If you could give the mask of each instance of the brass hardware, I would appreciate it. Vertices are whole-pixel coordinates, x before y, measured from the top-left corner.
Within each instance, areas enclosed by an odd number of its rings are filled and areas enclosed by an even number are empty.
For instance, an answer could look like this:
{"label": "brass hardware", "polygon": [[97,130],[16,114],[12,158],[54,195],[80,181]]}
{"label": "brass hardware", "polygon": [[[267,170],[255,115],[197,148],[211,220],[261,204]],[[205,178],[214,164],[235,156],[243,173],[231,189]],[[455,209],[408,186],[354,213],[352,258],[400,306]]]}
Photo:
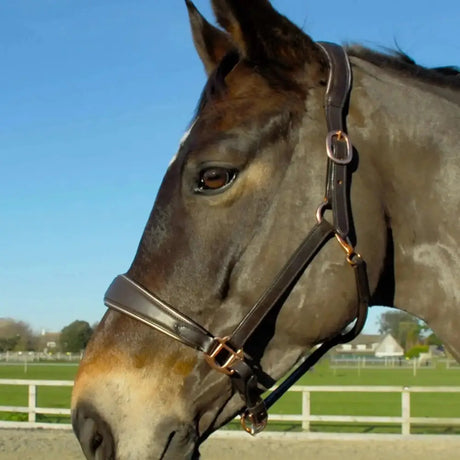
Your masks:
{"label": "brass hardware", "polygon": [[356,266],[358,264],[357,259],[362,259],[360,254],[356,252],[354,247],[346,241],[339,235],[336,233],[335,235],[337,240],[346,253],[347,257],[346,258],[347,262],[352,266]]}
{"label": "brass hardware", "polygon": [[[253,436],[257,435],[261,432],[266,428],[268,419],[266,418],[259,423],[254,422],[254,417],[250,412],[246,411],[245,413],[241,415],[240,422],[243,429],[248,433]],[[247,424],[247,418],[250,422],[250,425]]]}
{"label": "brass hardware", "polygon": [[326,197],[323,202],[324,203],[321,203],[317,209],[316,214],[316,219],[319,224],[322,223],[325,211],[328,209],[329,203]]}
{"label": "brass hardware", "polygon": [[[226,344],[230,341],[230,337],[225,337],[223,338],[216,338],[217,344],[214,350],[210,353],[204,355],[205,359],[210,366],[212,368],[224,374],[229,376],[233,375],[235,371],[231,367],[235,362],[244,360],[244,353],[242,349],[236,351]],[[217,360],[221,352],[223,351],[229,355],[221,365]]]}

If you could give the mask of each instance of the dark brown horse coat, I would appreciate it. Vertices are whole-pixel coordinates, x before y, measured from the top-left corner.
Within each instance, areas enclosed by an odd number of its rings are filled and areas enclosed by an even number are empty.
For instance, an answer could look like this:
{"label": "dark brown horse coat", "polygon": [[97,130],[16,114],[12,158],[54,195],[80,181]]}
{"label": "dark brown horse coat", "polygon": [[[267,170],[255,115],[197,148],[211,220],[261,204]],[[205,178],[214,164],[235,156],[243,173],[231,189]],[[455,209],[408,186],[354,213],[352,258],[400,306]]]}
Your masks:
{"label": "dark brown horse coat", "polygon": [[[325,168],[324,138],[327,133],[323,105],[328,66],[316,43],[263,0],[213,0],[214,11],[224,32],[208,24],[188,1],[194,41],[209,76],[193,125],[166,174],[128,276],[216,334],[223,336],[235,327],[315,223],[315,212],[324,194]],[[351,194],[358,249],[368,262],[370,286],[377,302],[396,305],[426,320],[456,356],[460,359],[459,252],[460,162],[457,145],[460,114],[460,85],[458,77],[424,69],[398,58],[380,55],[364,49],[349,49],[354,78],[348,121],[349,134],[358,153]],[[188,459],[196,457],[199,443],[238,412],[243,403],[228,378],[210,369],[200,354],[135,321],[112,311],[105,315],[86,352],[77,377],[72,402],[76,431],[88,459]],[[354,316],[356,298],[353,279],[338,245],[329,243],[305,273],[277,317],[273,331],[260,348],[260,363],[264,371],[278,379],[312,347],[339,332]]]}

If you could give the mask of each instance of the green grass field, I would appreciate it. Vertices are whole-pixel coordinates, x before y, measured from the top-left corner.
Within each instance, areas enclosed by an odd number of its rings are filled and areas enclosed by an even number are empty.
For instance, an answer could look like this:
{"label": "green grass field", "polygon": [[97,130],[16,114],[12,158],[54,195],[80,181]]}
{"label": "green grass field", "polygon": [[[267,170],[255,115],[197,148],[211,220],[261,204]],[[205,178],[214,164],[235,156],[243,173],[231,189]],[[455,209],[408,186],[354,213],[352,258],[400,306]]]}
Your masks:
{"label": "green grass field", "polygon": [[[437,369],[418,369],[415,377],[411,369],[369,369],[330,369],[328,360],[324,360],[300,381],[299,385],[323,386],[328,385],[384,385],[409,386],[460,386],[460,369],[447,370],[440,364]],[[315,393],[311,395],[311,414],[335,415],[401,416],[401,393]],[[411,394],[411,415],[417,417],[460,417],[460,394],[427,393],[429,394]],[[42,365],[28,365],[26,372],[23,365],[0,365],[0,379],[67,380],[74,380],[78,365]],[[70,406],[71,387],[39,387],[37,391],[37,405],[41,407],[50,407],[65,408]],[[400,433],[400,425],[369,424],[365,425],[353,424],[326,424],[314,423],[311,427],[311,431],[385,432]],[[27,387],[0,385],[0,405],[19,406],[27,406]],[[289,393],[271,409],[271,413],[292,414],[300,413],[301,401],[301,393]],[[412,432],[447,433],[460,433],[460,427],[449,427],[445,426],[433,427],[414,426]],[[270,428],[295,431],[301,430],[300,425],[291,422],[271,422]],[[0,420],[27,420],[27,414],[0,413]],[[69,423],[69,417],[38,415],[37,420],[55,422],[59,421]],[[237,425],[232,423],[231,429]]]}
{"label": "green grass field", "polygon": [[[28,364],[26,368],[22,365],[0,365],[0,379],[55,380],[73,380],[77,372],[78,364]],[[70,408],[71,387],[37,387],[37,406],[41,407],[64,408]],[[20,386],[0,385],[0,406],[28,406],[28,388],[24,386]],[[37,421],[59,423],[57,422],[70,423],[70,418],[65,416],[47,415],[37,414]],[[10,413],[0,412],[0,420],[21,421],[27,421],[28,415],[24,413]]]}

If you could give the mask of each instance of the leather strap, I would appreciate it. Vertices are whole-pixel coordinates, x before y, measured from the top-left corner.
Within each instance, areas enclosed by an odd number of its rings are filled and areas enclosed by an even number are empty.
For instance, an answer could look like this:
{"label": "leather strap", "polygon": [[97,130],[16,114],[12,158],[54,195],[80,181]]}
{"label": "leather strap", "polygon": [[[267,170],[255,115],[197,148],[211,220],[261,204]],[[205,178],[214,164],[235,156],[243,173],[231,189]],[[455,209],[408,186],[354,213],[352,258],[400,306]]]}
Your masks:
{"label": "leather strap", "polygon": [[333,151],[334,160],[329,157],[328,162],[326,189],[326,198],[327,208],[333,211],[333,224],[338,234],[344,239],[348,237],[350,230],[348,187],[348,178],[349,170],[348,166],[351,161],[352,149],[350,143],[339,139],[334,133],[341,133],[347,139],[345,118],[344,113],[348,102],[352,84],[352,74],[349,60],[343,47],[332,43],[324,42],[317,43],[327,58],[330,68],[328,84],[325,97],[325,107],[330,146]]}
{"label": "leather strap", "polygon": [[[197,323],[129,278],[125,275],[120,275],[115,278],[105,294],[104,302],[107,307],[138,320],[178,341],[194,348],[206,354],[210,354],[218,343],[214,335]],[[236,328],[231,337],[230,344],[234,350],[242,349],[254,331],[279,301],[287,296],[316,254],[326,242],[334,236],[334,228],[324,219],[315,226],[277,276],[272,284],[259,299],[251,310]]]}
{"label": "leather strap", "polygon": [[125,275],[121,275],[116,277],[109,287],[105,295],[104,300],[105,305],[109,308],[127,315],[159,331],[188,346],[190,346],[205,353],[209,353],[216,346],[215,337],[193,320],[148,291]]}

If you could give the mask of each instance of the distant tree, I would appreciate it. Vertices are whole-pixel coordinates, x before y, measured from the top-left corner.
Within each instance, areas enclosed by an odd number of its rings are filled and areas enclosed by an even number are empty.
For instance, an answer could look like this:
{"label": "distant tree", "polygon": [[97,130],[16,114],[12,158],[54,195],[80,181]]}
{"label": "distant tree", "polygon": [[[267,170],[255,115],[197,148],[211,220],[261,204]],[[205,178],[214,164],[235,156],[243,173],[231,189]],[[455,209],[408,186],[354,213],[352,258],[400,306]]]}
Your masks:
{"label": "distant tree", "polygon": [[62,329],[60,336],[60,343],[62,351],[67,352],[77,353],[85,348],[93,332],[91,327],[87,321],[81,321],[77,320]]}
{"label": "distant tree", "polygon": [[425,341],[427,345],[434,345],[438,347],[442,346],[443,345],[441,340],[437,337],[435,333],[431,333],[426,339]]}
{"label": "distant tree", "polygon": [[3,352],[10,351],[14,350],[19,340],[19,337],[15,336],[16,337],[0,337],[0,352]]}
{"label": "distant tree", "polygon": [[403,311],[396,310],[385,312],[380,315],[378,322],[379,322],[379,332],[382,334],[391,334],[405,350],[407,350],[423,341],[422,334],[426,329],[423,323],[417,318]]}
{"label": "distant tree", "polygon": [[33,351],[36,349],[37,339],[31,328],[27,323],[8,318],[0,318],[0,351],[4,352],[7,351]]}
{"label": "distant tree", "polygon": [[418,358],[422,353],[428,353],[429,349],[429,345],[417,345],[412,347],[405,353],[405,357],[410,359],[414,358]]}

